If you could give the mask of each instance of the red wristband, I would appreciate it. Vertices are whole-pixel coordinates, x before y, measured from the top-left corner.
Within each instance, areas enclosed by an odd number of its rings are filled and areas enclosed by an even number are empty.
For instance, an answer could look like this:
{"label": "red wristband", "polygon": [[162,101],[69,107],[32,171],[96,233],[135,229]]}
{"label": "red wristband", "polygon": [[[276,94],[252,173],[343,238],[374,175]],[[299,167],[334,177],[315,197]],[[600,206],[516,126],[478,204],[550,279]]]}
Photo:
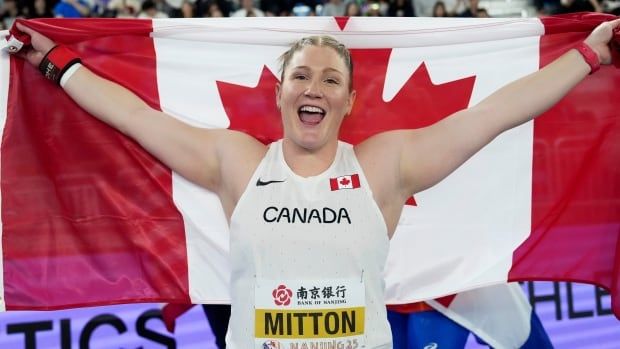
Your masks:
{"label": "red wristband", "polygon": [[583,57],[585,61],[591,68],[590,75],[600,69],[600,61],[597,53],[589,46],[586,43],[582,42],[575,47],[575,48]]}
{"label": "red wristband", "polygon": [[46,78],[51,80],[58,84],[59,84],[62,76],[68,68],[77,63],[80,63],[81,61],[77,54],[64,46],[55,46],[44,57],[39,66],[40,71]]}

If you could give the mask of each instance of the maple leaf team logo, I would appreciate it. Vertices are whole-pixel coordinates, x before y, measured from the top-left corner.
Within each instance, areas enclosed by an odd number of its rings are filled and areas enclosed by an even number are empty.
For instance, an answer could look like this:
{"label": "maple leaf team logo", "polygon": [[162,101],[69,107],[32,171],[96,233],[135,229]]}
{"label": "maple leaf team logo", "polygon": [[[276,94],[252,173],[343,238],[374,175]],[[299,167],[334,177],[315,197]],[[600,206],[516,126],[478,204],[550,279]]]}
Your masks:
{"label": "maple leaf team logo", "polygon": [[272,295],[274,299],[275,304],[279,306],[287,306],[290,304],[292,296],[292,291],[284,285],[282,284],[272,291]]}
{"label": "maple leaf team logo", "polygon": [[334,178],[330,178],[330,185],[331,191],[339,190],[344,189],[355,189],[360,187],[359,174],[353,174],[351,175],[347,175]]}

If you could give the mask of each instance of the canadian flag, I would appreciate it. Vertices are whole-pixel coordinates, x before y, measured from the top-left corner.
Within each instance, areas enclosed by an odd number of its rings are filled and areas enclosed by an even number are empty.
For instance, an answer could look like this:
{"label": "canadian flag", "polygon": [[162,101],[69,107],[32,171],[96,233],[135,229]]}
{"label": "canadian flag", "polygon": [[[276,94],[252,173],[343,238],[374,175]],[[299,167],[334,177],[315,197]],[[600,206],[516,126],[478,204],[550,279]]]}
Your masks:
{"label": "canadian flag", "polygon": [[[79,53],[85,65],[98,74],[127,87],[153,107],[200,128],[226,128],[247,133],[267,144],[282,137],[282,125],[273,92],[278,81],[278,59],[297,38],[320,33],[330,34],[348,46],[355,61],[354,82],[357,97],[350,116],[343,121],[340,139],[354,145],[382,131],[423,128],[476,103],[511,81],[532,74],[584,39],[596,24],[616,17],[600,15],[573,17],[486,20],[458,18],[447,21],[430,18],[351,18],[345,21],[328,17],[199,19],[135,20],[69,20],[51,19],[30,21],[26,24]],[[161,164],[137,144],[84,112],[60,89],[20,59],[0,53],[0,192],[1,238],[0,309],[47,309],[131,302],[224,303],[229,301],[228,223],[217,196],[193,185]],[[582,82],[557,105],[535,120],[500,135],[450,176],[432,188],[416,194],[416,206],[405,206],[391,245],[385,271],[386,303],[400,304],[435,298],[509,281],[537,279],[586,281],[610,289],[614,311],[620,318],[620,150],[617,88],[620,84],[620,69],[608,64]],[[333,178],[338,189],[359,187],[359,176]]]}
{"label": "canadian flag", "polygon": [[334,191],[344,189],[355,189],[360,187],[359,175],[356,174],[341,176],[334,178],[330,178],[330,183],[331,191]]}

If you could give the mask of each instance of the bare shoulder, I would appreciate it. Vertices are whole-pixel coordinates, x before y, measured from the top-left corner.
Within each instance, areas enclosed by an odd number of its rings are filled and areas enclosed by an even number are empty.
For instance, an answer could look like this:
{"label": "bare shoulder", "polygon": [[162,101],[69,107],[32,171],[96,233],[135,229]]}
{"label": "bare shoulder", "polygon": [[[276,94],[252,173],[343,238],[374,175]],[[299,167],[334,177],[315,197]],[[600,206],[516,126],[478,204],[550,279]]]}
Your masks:
{"label": "bare shoulder", "polygon": [[239,131],[224,129],[218,129],[220,130],[215,130],[218,141],[219,150],[222,155],[232,155],[235,157],[242,156],[246,157],[258,156],[262,157],[266,151],[267,147],[255,138],[245,133]]}
{"label": "bare shoulder", "polygon": [[398,161],[402,147],[403,140],[408,130],[398,130],[394,131],[383,132],[370,137],[364,141],[355,146],[355,152],[357,157],[365,172],[371,173],[374,172],[381,172],[386,175],[386,171],[398,170]]}
{"label": "bare shoulder", "polygon": [[218,145],[218,153],[222,166],[222,174],[224,179],[233,177],[238,178],[247,175],[248,180],[266,153],[267,147],[251,136],[239,131],[224,130],[220,130]]}
{"label": "bare shoulder", "polygon": [[389,237],[393,234],[405,201],[406,200],[401,189],[400,166],[400,158],[403,146],[404,138],[408,132],[398,130],[380,133],[369,138],[355,147],[355,152],[371,189],[373,194],[374,199],[382,213],[387,226]]}
{"label": "bare shoulder", "polygon": [[375,195],[376,200],[381,199],[381,196],[386,195],[390,196],[398,183],[399,167],[399,161],[402,144],[401,144],[404,131],[396,130],[377,134],[355,146],[355,152],[359,162]]}
{"label": "bare shoulder", "polygon": [[253,137],[242,132],[229,130],[217,130],[217,138],[218,156],[220,160],[221,179],[219,196],[227,212],[231,212],[239,198],[244,191],[254,172],[265,155],[267,147]]}

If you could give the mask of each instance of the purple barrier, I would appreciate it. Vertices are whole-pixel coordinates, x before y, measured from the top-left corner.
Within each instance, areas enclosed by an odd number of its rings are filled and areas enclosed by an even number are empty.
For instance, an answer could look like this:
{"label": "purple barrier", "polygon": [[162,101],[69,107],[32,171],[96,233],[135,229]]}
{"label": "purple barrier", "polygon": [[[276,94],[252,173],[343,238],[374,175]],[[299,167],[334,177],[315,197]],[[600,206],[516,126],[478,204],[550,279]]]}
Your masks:
{"label": "purple barrier", "polygon": [[[611,299],[609,293],[603,289],[590,285],[562,282],[527,282],[522,284],[525,293],[544,326],[553,344],[556,349],[620,349],[620,322],[613,315],[611,311]],[[472,335],[466,347],[470,349],[485,348],[489,347],[478,345]]]}
{"label": "purple barrier", "polygon": [[134,304],[44,312],[9,312],[0,314],[0,348],[49,349],[55,348],[64,349],[112,349],[159,349],[164,348],[215,349],[214,339],[201,307],[195,307],[178,320],[176,334],[169,334],[164,327],[160,317],[160,304]]}

